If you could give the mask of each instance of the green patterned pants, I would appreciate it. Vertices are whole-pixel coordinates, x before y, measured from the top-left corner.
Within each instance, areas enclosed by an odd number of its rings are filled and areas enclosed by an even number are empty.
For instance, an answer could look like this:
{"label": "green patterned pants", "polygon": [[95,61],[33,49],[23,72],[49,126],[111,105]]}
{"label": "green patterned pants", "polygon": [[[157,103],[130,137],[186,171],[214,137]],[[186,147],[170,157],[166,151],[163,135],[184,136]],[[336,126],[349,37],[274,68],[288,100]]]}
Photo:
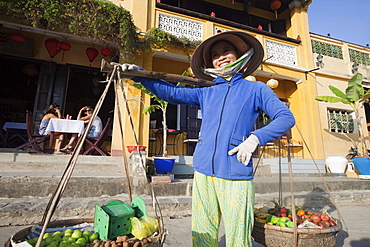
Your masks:
{"label": "green patterned pants", "polygon": [[218,235],[221,217],[222,216],[225,229],[226,243],[228,247],[241,247],[252,246],[251,236],[254,220],[254,201],[255,189],[253,180],[232,180],[214,177],[195,172],[194,177],[192,201],[192,237],[193,247],[218,247]]}

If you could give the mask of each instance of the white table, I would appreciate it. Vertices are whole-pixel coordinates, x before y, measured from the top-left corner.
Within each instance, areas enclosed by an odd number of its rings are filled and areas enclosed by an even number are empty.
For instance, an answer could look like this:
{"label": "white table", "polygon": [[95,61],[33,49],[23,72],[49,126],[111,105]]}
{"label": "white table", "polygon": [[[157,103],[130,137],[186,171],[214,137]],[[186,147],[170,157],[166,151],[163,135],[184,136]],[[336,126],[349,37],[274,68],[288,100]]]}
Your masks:
{"label": "white table", "polygon": [[76,133],[80,136],[84,131],[85,125],[84,121],[80,120],[71,120],[63,119],[51,118],[47,126],[46,131],[47,134],[51,133],[50,136],[49,149],[51,149],[53,144],[54,138],[54,134],[55,132],[64,133]]}
{"label": "white table", "polygon": [[63,119],[51,118],[48,124],[46,129],[46,133],[54,132],[69,133],[77,133],[80,135],[83,133],[85,125],[84,126],[84,121],[78,120],[71,120]]}
{"label": "white table", "polygon": [[6,122],[3,126],[3,130],[7,131],[6,132],[4,140],[4,147],[6,147],[9,139],[10,140],[13,139],[17,137],[24,141],[25,142],[27,142],[27,140],[23,138],[23,136],[17,133],[16,135],[15,133],[9,137],[9,132],[10,134],[11,130],[26,130],[27,128],[26,123],[18,122]]}

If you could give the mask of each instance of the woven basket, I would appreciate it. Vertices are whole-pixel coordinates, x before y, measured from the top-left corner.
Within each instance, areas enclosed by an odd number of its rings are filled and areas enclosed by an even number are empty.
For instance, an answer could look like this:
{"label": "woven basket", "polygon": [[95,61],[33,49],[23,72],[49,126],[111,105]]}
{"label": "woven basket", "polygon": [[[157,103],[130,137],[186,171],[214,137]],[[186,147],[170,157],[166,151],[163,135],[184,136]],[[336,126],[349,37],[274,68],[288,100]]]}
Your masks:
{"label": "woven basket", "polygon": [[[80,224],[85,223],[93,223],[95,219],[91,218],[87,218],[85,219],[80,219],[62,220],[51,222],[48,224],[48,228],[62,227],[66,227]],[[32,227],[30,226],[18,232],[13,235],[12,240],[16,243],[25,241],[28,234]],[[162,229],[158,229],[159,234],[158,235],[151,237],[153,242],[145,246],[146,247],[157,247],[161,246],[162,238],[164,238],[163,230]],[[4,247],[12,247],[11,243],[10,238],[4,245]]]}
{"label": "woven basket", "polygon": [[[294,229],[292,228],[283,227],[255,222],[253,231],[252,236],[255,241],[267,247],[279,247],[294,246]],[[337,225],[336,227],[322,228],[297,228],[298,236],[298,247],[305,247],[309,246],[322,247],[334,247],[336,242],[336,235],[342,228],[340,221],[336,220]]]}

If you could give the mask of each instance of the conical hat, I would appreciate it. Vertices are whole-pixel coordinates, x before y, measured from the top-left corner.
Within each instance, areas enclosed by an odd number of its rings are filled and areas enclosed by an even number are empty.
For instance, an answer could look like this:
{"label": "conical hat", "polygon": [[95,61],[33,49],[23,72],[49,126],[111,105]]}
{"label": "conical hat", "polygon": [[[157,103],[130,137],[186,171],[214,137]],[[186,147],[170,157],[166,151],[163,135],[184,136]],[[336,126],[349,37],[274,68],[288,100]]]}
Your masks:
{"label": "conical hat", "polygon": [[259,67],[262,62],[264,54],[263,48],[260,42],[253,36],[245,32],[239,31],[227,31],[215,35],[203,41],[195,50],[192,57],[191,62],[191,67],[196,77],[202,79],[209,80],[213,80],[214,78],[208,75],[203,72],[202,68],[213,68],[211,57],[211,49],[213,45],[217,42],[222,40],[227,41],[234,45],[237,50],[237,54],[240,56],[244,54],[248,50],[253,47],[254,49],[254,53],[250,60],[240,71],[243,75],[244,78],[249,75],[255,71]]}

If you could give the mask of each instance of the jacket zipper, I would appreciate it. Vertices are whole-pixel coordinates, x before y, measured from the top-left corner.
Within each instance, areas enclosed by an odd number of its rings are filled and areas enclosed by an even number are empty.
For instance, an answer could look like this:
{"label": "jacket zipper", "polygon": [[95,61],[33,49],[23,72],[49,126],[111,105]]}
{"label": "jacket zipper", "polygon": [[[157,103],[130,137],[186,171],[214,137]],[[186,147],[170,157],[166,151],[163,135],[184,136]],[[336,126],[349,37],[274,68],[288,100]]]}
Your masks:
{"label": "jacket zipper", "polygon": [[214,170],[214,162],[216,150],[218,138],[219,130],[220,132],[220,127],[222,120],[223,112],[225,104],[226,99],[228,95],[230,88],[230,81],[228,81],[228,86],[227,91],[224,98],[220,115],[220,119],[218,127],[217,126],[216,136],[214,150],[212,157],[212,173],[213,177],[215,173]]}

